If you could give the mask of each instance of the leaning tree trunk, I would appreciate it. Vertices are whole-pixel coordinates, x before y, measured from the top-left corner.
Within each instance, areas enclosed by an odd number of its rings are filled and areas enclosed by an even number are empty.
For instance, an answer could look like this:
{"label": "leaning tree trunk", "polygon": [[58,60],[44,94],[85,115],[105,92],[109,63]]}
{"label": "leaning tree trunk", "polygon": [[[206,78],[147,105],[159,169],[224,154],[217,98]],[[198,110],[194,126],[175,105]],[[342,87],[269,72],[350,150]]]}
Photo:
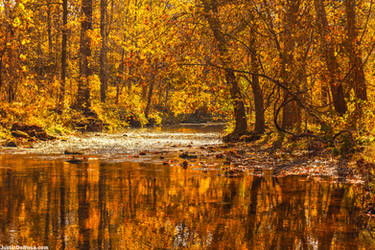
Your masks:
{"label": "leaning tree trunk", "polygon": [[227,40],[224,34],[221,29],[219,21],[216,16],[217,10],[217,0],[201,0],[204,7],[204,15],[207,21],[217,43],[217,47],[219,52],[219,57],[221,62],[225,69],[225,79],[228,85],[229,85],[232,103],[234,108],[235,128],[231,135],[227,138],[231,137],[235,138],[247,133],[248,131],[246,114],[244,105],[238,84],[238,82],[235,76],[234,71],[230,69],[229,55],[227,45]]}
{"label": "leaning tree trunk", "polygon": [[80,78],[78,82],[77,108],[83,111],[88,111],[90,107],[90,96],[89,79],[90,74],[91,76],[91,71],[89,67],[89,59],[91,55],[90,40],[89,34],[89,30],[92,30],[92,0],[82,0],[82,14],[83,18],[81,22],[80,47]]}
{"label": "leaning tree trunk", "polygon": [[320,35],[322,51],[323,58],[324,57],[328,72],[329,83],[332,96],[333,102],[336,112],[342,115],[347,111],[347,106],[346,102],[344,98],[344,92],[342,84],[339,79],[339,66],[335,55],[335,51],[333,45],[328,39],[330,37],[330,33],[327,18],[323,0],[314,0],[315,5],[315,9],[317,17],[317,24]]}

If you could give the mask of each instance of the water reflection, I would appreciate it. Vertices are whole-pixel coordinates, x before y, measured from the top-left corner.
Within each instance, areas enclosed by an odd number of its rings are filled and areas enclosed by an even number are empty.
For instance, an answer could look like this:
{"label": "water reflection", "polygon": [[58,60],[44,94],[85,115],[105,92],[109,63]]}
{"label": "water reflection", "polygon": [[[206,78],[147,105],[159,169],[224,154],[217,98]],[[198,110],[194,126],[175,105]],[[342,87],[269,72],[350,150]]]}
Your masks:
{"label": "water reflection", "polygon": [[72,165],[59,160],[51,161],[32,160],[22,156],[1,155],[0,161],[0,245],[14,245],[47,246],[51,249],[177,249],[181,248],[200,249],[204,248],[211,249],[371,249],[375,241],[375,220],[363,215],[364,192],[360,187],[327,182],[316,182],[292,176],[277,179],[269,175],[262,178],[245,174],[244,178],[228,178],[219,175],[214,171],[204,172],[176,167],[137,163],[125,163],[105,164],[98,161]]}

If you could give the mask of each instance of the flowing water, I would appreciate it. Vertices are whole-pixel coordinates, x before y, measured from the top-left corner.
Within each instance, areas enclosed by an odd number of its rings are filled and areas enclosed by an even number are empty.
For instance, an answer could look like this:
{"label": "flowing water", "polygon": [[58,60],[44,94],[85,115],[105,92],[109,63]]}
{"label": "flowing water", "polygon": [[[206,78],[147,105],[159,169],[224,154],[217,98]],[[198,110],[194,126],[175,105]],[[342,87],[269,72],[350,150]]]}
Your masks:
{"label": "flowing water", "polygon": [[[375,218],[365,215],[366,191],[361,186],[311,179],[299,176],[275,177],[269,171],[262,177],[248,173],[239,178],[229,178],[221,174],[217,167],[206,171],[192,167],[185,169],[178,165],[163,165],[162,161],[185,149],[219,144],[220,129],[211,127],[185,127],[166,130],[135,130],[117,134],[90,134],[68,138],[62,141],[40,143],[29,149],[3,149],[0,157],[0,246],[46,246],[50,249],[261,249],[375,249]],[[62,154],[66,150],[82,152],[88,159],[73,165],[66,161],[72,157]],[[142,151],[147,151],[146,155],[138,156]]]}

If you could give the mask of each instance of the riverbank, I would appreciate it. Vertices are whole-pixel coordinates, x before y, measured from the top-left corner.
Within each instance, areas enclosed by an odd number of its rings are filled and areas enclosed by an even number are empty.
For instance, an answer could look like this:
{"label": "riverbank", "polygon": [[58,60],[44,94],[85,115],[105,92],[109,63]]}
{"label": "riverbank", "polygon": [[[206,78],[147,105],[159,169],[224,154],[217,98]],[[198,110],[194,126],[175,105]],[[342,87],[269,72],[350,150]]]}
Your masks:
{"label": "riverbank", "polygon": [[364,152],[356,154],[356,156],[349,159],[333,155],[332,149],[318,142],[305,141],[308,145],[303,145],[303,140],[275,149],[272,140],[266,136],[252,142],[224,143],[220,139],[223,135],[224,124],[206,123],[208,124],[182,124],[165,128],[158,128],[132,129],[124,130],[120,133],[75,133],[62,137],[52,137],[41,140],[24,136],[16,138],[18,147],[11,147],[5,144],[1,149],[2,154],[15,154],[19,153],[26,154],[51,156],[68,162],[73,158],[75,163],[83,163],[90,160],[96,160],[108,162],[129,162],[133,161],[167,165],[172,167],[191,168],[203,171],[218,171],[218,174],[231,178],[238,178],[246,174],[261,176],[268,174],[275,176],[282,176],[295,175],[340,182],[367,184],[371,181],[374,173],[374,165]]}

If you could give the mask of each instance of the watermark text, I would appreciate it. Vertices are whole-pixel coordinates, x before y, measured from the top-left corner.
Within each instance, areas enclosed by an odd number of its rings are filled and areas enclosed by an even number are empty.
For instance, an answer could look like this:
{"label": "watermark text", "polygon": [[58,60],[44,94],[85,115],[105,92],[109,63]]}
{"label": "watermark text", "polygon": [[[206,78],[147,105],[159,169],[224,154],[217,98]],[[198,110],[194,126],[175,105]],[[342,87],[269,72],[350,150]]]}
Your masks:
{"label": "watermark text", "polygon": [[22,245],[24,246],[18,245],[11,245],[9,246],[0,246],[0,250],[16,250],[14,249],[19,250],[47,250],[50,248],[47,246],[28,246]]}

